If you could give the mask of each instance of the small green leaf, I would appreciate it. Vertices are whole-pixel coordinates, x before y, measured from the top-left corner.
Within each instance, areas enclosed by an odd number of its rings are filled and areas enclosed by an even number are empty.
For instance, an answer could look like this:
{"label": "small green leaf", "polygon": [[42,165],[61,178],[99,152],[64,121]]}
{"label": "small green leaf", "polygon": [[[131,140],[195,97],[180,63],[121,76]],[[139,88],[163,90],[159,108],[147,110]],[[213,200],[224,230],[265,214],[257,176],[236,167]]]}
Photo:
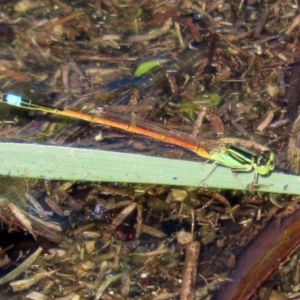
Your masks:
{"label": "small green leaf", "polygon": [[139,65],[134,74],[135,77],[139,77],[147,73],[152,69],[165,63],[169,60],[166,59],[156,59],[158,60],[153,60],[145,62]]}
{"label": "small green leaf", "polygon": [[143,10],[140,8],[139,8],[136,14],[137,17],[139,17],[143,14]]}
{"label": "small green leaf", "polygon": [[220,96],[215,93],[203,93],[205,94],[201,94],[196,97],[195,102],[198,102],[202,104],[202,105],[206,105],[210,107],[209,108],[213,109],[217,107],[221,102],[222,100]]}
{"label": "small green leaf", "polygon": [[211,93],[209,98],[210,100],[210,108],[213,109],[219,106],[222,100],[220,96],[215,93]]}
{"label": "small green leaf", "polygon": [[178,106],[176,110],[185,121],[189,123],[195,121],[195,114],[201,107],[202,106],[198,103],[189,101],[188,102],[184,102],[179,106]]}

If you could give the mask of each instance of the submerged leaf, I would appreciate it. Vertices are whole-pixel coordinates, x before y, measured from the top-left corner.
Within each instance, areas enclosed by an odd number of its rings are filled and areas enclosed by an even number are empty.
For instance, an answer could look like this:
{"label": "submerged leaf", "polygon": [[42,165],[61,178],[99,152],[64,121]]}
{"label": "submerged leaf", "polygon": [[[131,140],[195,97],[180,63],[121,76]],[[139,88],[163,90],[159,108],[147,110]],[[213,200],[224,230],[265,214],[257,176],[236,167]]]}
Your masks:
{"label": "submerged leaf", "polygon": [[199,95],[196,97],[196,101],[198,101],[204,105],[205,104],[209,106],[209,108],[213,109],[217,107],[221,102],[222,98],[221,100],[220,96],[215,93],[206,93]]}
{"label": "submerged leaf", "polygon": [[147,73],[152,69],[155,67],[160,66],[162,64],[167,62],[169,60],[165,59],[156,59],[158,60],[153,60],[145,62],[139,65],[134,74],[135,77],[139,77]]}

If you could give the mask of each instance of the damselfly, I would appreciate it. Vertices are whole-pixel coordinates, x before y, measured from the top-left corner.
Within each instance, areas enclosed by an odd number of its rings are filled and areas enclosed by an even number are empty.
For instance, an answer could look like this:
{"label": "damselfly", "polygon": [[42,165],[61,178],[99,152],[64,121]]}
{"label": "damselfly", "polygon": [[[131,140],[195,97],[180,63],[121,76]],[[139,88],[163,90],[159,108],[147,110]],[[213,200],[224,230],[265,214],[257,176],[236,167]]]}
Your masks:
{"label": "damselfly", "polygon": [[253,154],[230,143],[221,142],[221,140],[204,141],[199,143],[188,141],[175,137],[169,136],[165,134],[140,127],[117,121],[104,117],[79,112],[64,108],[55,107],[37,103],[19,96],[12,94],[1,94],[0,101],[10,105],[31,110],[55,114],[61,116],[83,120],[85,121],[112,127],[132,133],[138,134],[167,143],[179,146],[195,153],[201,157],[216,162],[216,163],[230,168],[234,171],[246,172],[255,171],[255,180],[258,175],[267,175],[275,169],[275,157],[274,153],[267,149],[262,150],[258,155]]}

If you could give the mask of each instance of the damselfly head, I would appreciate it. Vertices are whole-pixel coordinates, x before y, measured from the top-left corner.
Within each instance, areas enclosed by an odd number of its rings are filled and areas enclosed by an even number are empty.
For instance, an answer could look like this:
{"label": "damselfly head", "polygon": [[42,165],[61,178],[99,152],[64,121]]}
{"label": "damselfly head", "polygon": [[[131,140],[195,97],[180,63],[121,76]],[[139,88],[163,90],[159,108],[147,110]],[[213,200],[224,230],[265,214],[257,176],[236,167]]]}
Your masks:
{"label": "damselfly head", "polygon": [[257,156],[255,163],[257,173],[261,175],[266,175],[273,171],[275,167],[275,154],[272,152],[268,150],[262,152],[261,153],[259,156]]}

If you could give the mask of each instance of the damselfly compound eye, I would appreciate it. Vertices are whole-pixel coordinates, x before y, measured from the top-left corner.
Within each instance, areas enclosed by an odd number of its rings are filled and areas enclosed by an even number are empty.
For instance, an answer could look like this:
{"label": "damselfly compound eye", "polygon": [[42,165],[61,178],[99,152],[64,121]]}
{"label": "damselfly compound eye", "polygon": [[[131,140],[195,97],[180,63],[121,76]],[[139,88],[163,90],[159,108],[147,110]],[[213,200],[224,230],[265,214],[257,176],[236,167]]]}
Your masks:
{"label": "damselfly compound eye", "polygon": [[275,167],[275,157],[274,153],[268,150],[264,151],[257,157],[256,163],[255,161],[257,173],[261,175],[266,175],[273,171]]}

